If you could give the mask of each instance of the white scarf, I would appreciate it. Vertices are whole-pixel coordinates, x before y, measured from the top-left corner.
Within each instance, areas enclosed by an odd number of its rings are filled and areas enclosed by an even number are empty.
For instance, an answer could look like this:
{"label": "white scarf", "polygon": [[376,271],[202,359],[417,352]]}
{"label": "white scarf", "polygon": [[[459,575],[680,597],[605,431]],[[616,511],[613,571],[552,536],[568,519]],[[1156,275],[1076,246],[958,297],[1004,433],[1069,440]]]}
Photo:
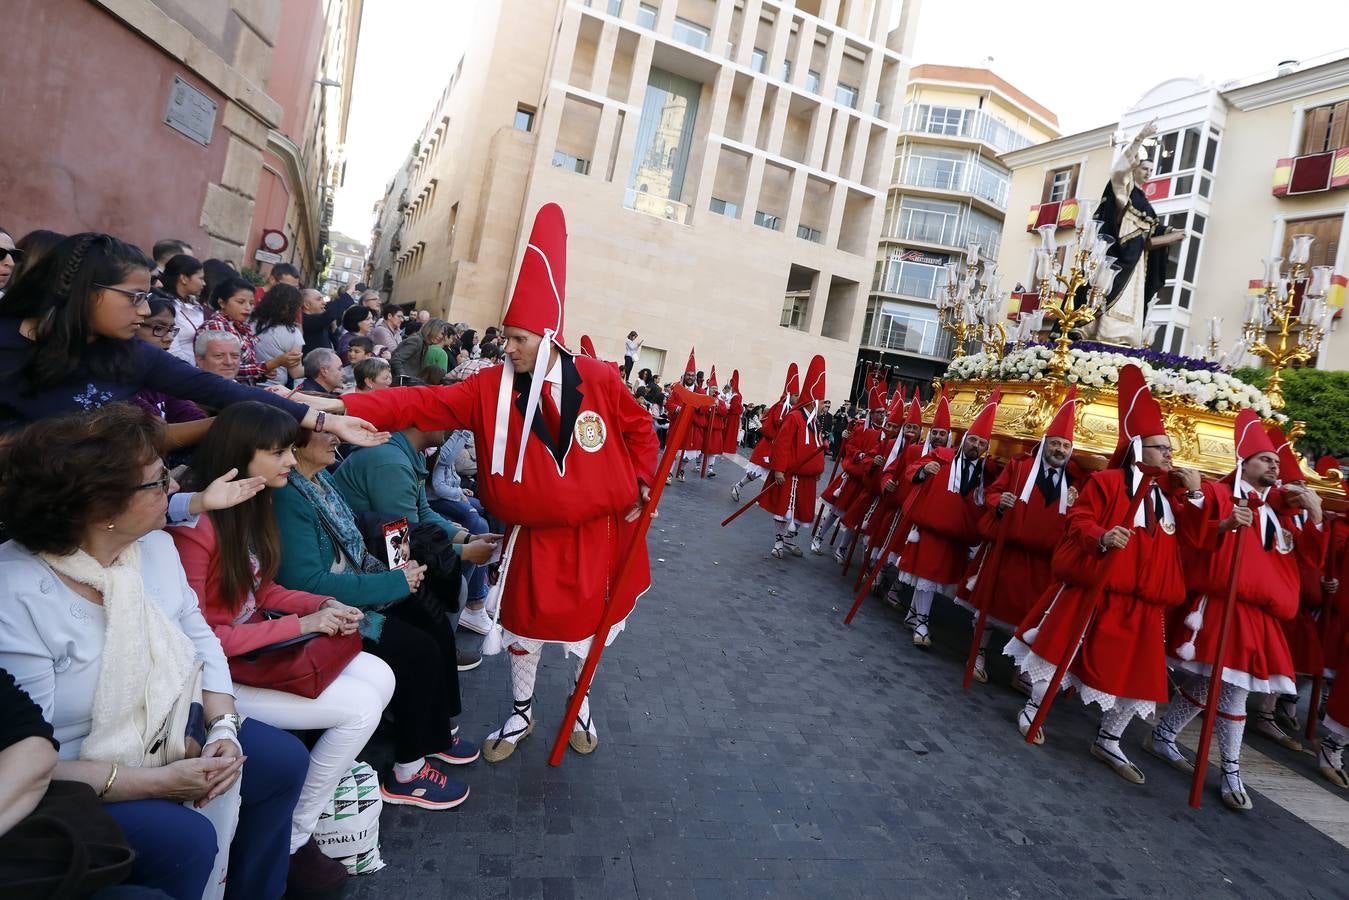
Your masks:
{"label": "white scarf", "polygon": [[133,541],[107,569],[83,549],[66,556],[38,554],[55,572],[102,593],[106,624],[105,640],[93,703],[91,731],[82,744],[80,756],[86,760],[113,761],[130,766],[140,766],[144,757],[146,736],[169,715],[195,668],[196,651],[190,639],[146,594],[142,576],[140,545]]}

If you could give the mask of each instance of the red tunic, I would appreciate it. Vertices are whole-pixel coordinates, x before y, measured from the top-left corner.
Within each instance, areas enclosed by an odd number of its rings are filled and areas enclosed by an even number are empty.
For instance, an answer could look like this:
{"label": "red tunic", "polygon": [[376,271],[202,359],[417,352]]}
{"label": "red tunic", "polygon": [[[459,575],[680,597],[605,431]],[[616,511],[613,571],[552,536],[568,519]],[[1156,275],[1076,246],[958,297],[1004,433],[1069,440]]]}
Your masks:
{"label": "red tunic", "polygon": [[[911,478],[904,476],[922,456],[922,441],[904,446],[882,471],[880,482],[881,490],[881,504],[873,514],[868,533],[869,546],[879,552],[893,537],[894,531],[898,526],[903,504],[914,486]],[[887,490],[892,484],[894,489]]]}
{"label": "red tunic", "polygon": [[[1078,653],[1069,669],[1070,683],[1084,687],[1084,701],[1092,702],[1098,694],[1163,703],[1168,697],[1164,611],[1185,600],[1185,584],[1181,561],[1181,547],[1203,523],[1203,513],[1185,501],[1171,503],[1179,527],[1176,535],[1134,527],[1127,547],[1104,552],[1099,547],[1100,538],[1110,527],[1123,522],[1130,502],[1122,469],[1099,470],[1086,481],[1068,514],[1064,534],[1051,559],[1053,582],[1020,627],[1006,652],[1020,659],[1018,645],[1029,650],[1052,670],[1071,649],[1076,635],[1070,634],[1081,603],[1088,601],[1087,573],[1099,573],[1103,580],[1101,598]],[[1032,639],[1027,638],[1031,628],[1039,629]],[[1023,670],[1037,670],[1022,661]]]}
{"label": "red tunic", "polygon": [[[991,621],[1007,629],[1017,628],[1041,598],[1052,581],[1051,561],[1054,550],[1065,532],[1068,516],[1059,512],[1059,499],[1047,500],[1037,483],[1026,503],[1018,502],[1000,516],[996,510],[1004,492],[1019,497],[1028,478],[1037,478],[1034,454],[1010,460],[988,491],[986,507],[978,526],[985,541],[980,553],[972,563],[959,592],[962,599],[970,598],[978,578],[987,577],[995,579],[995,587],[988,595],[987,614]],[[1004,521],[1008,530],[998,571],[985,573],[981,569]],[[1066,472],[1061,476],[1060,491],[1069,491],[1070,483]]]}
{"label": "red tunic", "polygon": [[[612,366],[589,358],[564,356],[561,410],[562,453],[560,462],[542,436],[548,433],[539,414],[526,444],[522,482],[513,482],[527,395],[518,390],[526,376],[518,376],[507,428],[504,475],[490,475],[486,465],[479,469],[478,493],[487,509],[516,529],[502,596],[501,624],[514,635],[545,641],[579,642],[597,633],[607,598],[616,605],[619,621],[632,611],[636,598],[651,586],[645,542],[637,547],[638,558],[627,583],[613,584],[636,527],[623,518],[637,501],[637,484],[652,484],[659,450],[650,415],[639,406]],[[498,391],[504,368],[496,365],[452,386],[399,388],[343,395],[349,413],[390,431],[414,426],[423,430],[466,429],[473,431],[480,461],[492,459]]]}
{"label": "red tunic", "polygon": [[846,508],[842,517],[844,526],[853,530],[864,529],[864,533],[869,533],[874,526],[874,521],[881,502],[882,479],[885,460],[889,453],[893,441],[882,434],[873,451],[871,456],[863,457],[857,468],[862,471],[853,500]]}
{"label": "red tunic", "polygon": [[738,452],[739,442],[739,433],[743,411],[743,402],[741,396],[737,393],[731,395],[725,428],[722,437],[721,452],[725,453],[734,454]]}
{"label": "red tunic", "polygon": [[[1349,727],[1349,678],[1336,678],[1332,686],[1326,708],[1328,718],[1333,719],[1342,726]],[[1349,655],[1349,633],[1342,641],[1337,658],[1342,659]]]}
{"label": "red tunic", "polygon": [[1339,581],[1337,592],[1327,595],[1322,612],[1322,645],[1325,657],[1324,662],[1326,674],[1333,677],[1340,664],[1349,657],[1346,652],[1349,648],[1349,519],[1336,517],[1331,525],[1332,535],[1325,570],[1328,576]]}
{"label": "red tunic", "polygon": [[[1282,623],[1285,636],[1287,640],[1295,672],[1300,675],[1315,675],[1321,673],[1325,666],[1325,655],[1322,648],[1319,617],[1323,604],[1323,591],[1321,583],[1324,566],[1316,568],[1306,565],[1299,553],[1299,572],[1300,592],[1298,613],[1295,617]],[[1295,534],[1300,533],[1307,525],[1305,514],[1294,518]]]}
{"label": "red tunic", "polygon": [[688,451],[704,451],[712,415],[711,408],[704,407],[694,409],[692,424],[689,430],[684,449]]}
{"label": "red tunic", "polygon": [[1245,541],[1237,583],[1237,601],[1224,654],[1225,679],[1248,689],[1268,691],[1270,679],[1280,676],[1291,681],[1295,671],[1281,622],[1297,615],[1300,589],[1299,563],[1320,569],[1326,549],[1326,529],[1309,526],[1299,534],[1293,531],[1292,514],[1280,513],[1279,526],[1289,532],[1292,546],[1285,552],[1264,549],[1258,523],[1234,533],[1218,534],[1216,523],[1230,515],[1234,507],[1232,486],[1222,481],[1204,483],[1204,510],[1209,523],[1203,534],[1202,555],[1189,561],[1186,570],[1189,592],[1188,603],[1174,611],[1168,634],[1168,651],[1175,657],[1177,647],[1191,639],[1191,631],[1181,622],[1187,613],[1198,607],[1202,598],[1208,597],[1203,612],[1203,625],[1194,640],[1194,661],[1181,660],[1177,665],[1191,669],[1212,666],[1223,615],[1237,538]]}
{"label": "red tunic", "polygon": [[839,452],[842,471],[826,488],[823,498],[841,516],[856,500],[863,487],[862,483],[869,472],[881,437],[880,429],[868,427],[854,427]]}
{"label": "red tunic", "polygon": [[718,394],[715,402],[709,411],[709,426],[705,438],[704,451],[712,455],[717,455],[723,452],[723,447],[729,412],[729,405],[722,395]]}
{"label": "red tunic", "polygon": [[774,440],[768,467],[772,473],[783,472],[787,477],[782,485],[767,484],[758,501],[761,507],[780,518],[790,518],[797,522],[811,523],[814,513],[816,483],[824,468],[823,444],[817,419],[808,423],[804,409],[797,407],[785,416]]}
{"label": "red tunic", "polygon": [[760,427],[761,435],[760,439],[752,450],[750,459],[751,463],[765,469],[769,467],[769,457],[773,446],[773,442],[781,423],[784,403],[781,401],[771,407],[762,414]]}
{"label": "red tunic", "polygon": [[958,582],[969,564],[971,548],[981,540],[977,525],[982,509],[979,487],[972,488],[966,496],[947,488],[951,467],[960,463],[957,458],[942,459],[952,452],[946,449],[941,455],[933,453],[915,462],[906,473],[910,481],[917,477],[919,470],[929,462],[936,461],[942,465],[936,473],[926,475],[916,489],[923,492],[915,501],[911,511],[911,518],[917,534],[908,537],[899,562],[900,573],[909,576],[908,581],[920,580],[943,586],[945,592]]}

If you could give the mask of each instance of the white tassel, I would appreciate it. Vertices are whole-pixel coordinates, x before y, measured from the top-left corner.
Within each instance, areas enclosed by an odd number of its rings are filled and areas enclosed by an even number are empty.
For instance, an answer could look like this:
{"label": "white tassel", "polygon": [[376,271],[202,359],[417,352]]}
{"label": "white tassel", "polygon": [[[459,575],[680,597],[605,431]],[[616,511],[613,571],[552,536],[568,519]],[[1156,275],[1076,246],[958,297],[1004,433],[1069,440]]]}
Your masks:
{"label": "white tassel", "polygon": [[1034,643],[1038,635],[1038,626],[1030,628],[1023,634],[1022,639],[1023,642],[1029,645]]}
{"label": "white tassel", "polygon": [[504,648],[504,641],[503,630],[498,623],[494,623],[485,637],[480,648],[480,654],[483,656],[494,656],[500,653]]}
{"label": "white tassel", "polygon": [[1185,661],[1192,661],[1195,657],[1195,645],[1193,641],[1187,641],[1178,647],[1175,654],[1181,659]]}
{"label": "white tassel", "polygon": [[1184,625],[1193,632],[1197,633],[1203,627],[1203,614],[1201,610],[1197,609],[1185,616]]}

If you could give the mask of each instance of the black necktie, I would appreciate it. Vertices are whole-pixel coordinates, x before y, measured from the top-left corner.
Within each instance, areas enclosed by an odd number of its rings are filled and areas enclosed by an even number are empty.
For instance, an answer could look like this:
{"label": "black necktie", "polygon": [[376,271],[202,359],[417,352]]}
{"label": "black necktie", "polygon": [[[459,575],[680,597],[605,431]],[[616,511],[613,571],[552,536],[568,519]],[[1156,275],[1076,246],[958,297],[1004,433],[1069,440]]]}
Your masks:
{"label": "black necktie", "polygon": [[1273,549],[1275,545],[1275,524],[1266,520],[1261,510],[1256,510],[1256,516],[1258,520],[1257,527],[1263,526],[1264,531],[1263,546],[1264,550],[1268,551]]}
{"label": "black necktie", "polygon": [[1047,504],[1053,504],[1059,499],[1061,487],[1060,471],[1052,468],[1042,468],[1038,482],[1039,489]]}
{"label": "black necktie", "polygon": [[1159,524],[1164,523],[1164,511],[1163,496],[1160,487],[1154,483],[1152,487],[1152,501],[1154,521]]}

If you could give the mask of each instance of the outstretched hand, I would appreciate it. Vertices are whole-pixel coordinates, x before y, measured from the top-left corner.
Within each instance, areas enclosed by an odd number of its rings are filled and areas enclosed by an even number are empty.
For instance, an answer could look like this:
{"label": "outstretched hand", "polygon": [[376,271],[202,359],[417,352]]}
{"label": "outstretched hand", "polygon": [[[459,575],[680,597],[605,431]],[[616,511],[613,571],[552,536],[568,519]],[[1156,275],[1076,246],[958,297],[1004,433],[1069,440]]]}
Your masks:
{"label": "outstretched hand", "polygon": [[378,431],[374,426],[362,419],[344,415],[334,415],[327,418],[326,429],[336,435],[342,442],[364,447],[377,446],[387,442],[390,436],[388,432]]}
{"label": "outstretched hand", "polygon": [[203,512],[228,509],[249,500],[265,487],[265,479],[261,477],[248,477],[236,479],[238,468],[231,468],[195,495],[189,505],[189,512],[194,515],[199,515]]}

